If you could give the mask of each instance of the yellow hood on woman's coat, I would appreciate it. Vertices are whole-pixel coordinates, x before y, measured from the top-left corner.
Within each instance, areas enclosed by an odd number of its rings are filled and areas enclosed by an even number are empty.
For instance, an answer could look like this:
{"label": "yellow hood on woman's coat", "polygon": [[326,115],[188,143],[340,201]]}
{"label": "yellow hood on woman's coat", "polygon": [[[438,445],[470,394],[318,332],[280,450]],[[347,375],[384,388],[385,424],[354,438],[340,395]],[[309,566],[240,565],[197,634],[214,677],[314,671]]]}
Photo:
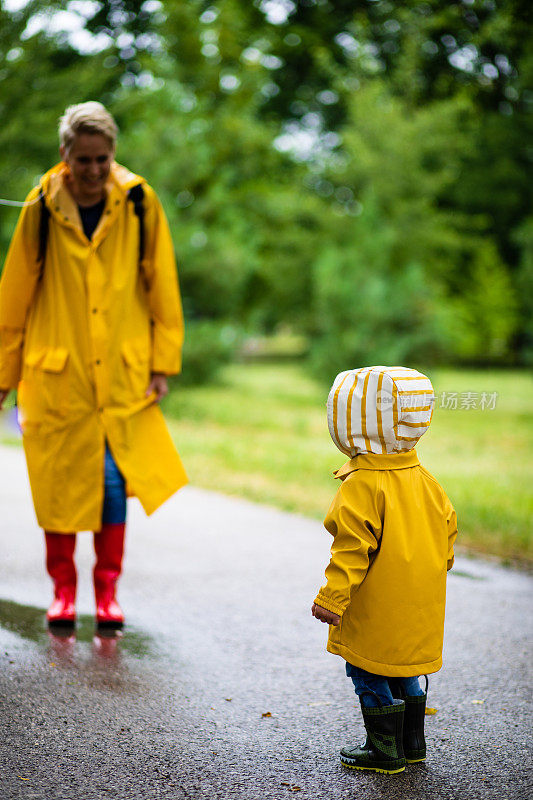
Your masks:
{"label": "yellow hood on woman's coat", "polygon": [[328,426],[333,441],[342,452],[351,457],[360,453],[389,454],[411,450],[430,425],[435,398],[431,382],[426,376],[416,370],[404,367],[373,366],[344,371],[337,376],[330,391],[327,403]]}

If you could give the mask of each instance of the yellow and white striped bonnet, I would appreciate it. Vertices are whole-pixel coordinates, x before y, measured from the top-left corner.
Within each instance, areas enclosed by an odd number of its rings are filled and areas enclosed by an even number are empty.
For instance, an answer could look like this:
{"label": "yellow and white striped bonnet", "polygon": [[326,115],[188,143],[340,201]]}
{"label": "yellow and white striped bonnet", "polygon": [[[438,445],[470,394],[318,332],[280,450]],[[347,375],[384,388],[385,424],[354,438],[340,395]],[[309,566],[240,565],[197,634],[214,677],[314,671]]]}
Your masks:
{"label": "yellow and white striped bonnet", "polygon": [[336,378],[328,397],[327,406],[328,426],[333,441],[342,452],[352,457],[359,453],[388,454],[407,451],[415,447],[416,443],[427,430],[431,420],[435,397],[431,382],[426,376],[416,370],[404,367],[373,366],[341,372]]}

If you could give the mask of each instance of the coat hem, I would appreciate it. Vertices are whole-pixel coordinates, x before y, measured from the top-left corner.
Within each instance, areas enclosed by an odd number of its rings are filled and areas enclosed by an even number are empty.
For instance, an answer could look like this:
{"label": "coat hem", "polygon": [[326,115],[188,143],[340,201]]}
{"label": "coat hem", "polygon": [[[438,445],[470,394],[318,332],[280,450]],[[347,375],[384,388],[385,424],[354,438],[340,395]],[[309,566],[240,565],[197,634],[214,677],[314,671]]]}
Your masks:
{"label": "coat hem", "polygon": [[64,535],[82,533],[88,532],[89,533],[99,532],[102,526],[101,520],[96,526],[86,526],[84,525],[80,527],[76,526],[66,527],[68,526],[62,524],[56,525],[47,525],[37,518],[37,525],[46,532],[56,533]]}
{"label": "coat hem", "polygon": [[409,664],[405,665],[397,664],[388,664],[375,661],[366,658],[356,653],[343,645],[339,645],[328,642],[327,647],[328,652],[341,657],[346,661],[351,664],[373,674],[382,675],[388,677],[407,677],[418,676],[422,674],[429,674],[437,672],[442,666],[442,656],[432,661],[418,664]]}
{"label": "coat hem", "polygon": [[155,501],[150,503],[143,503],[140,497],[136,494],[132,487],[132,494],[129,496],[137,497],[141,505],[147,516],[151,516],[154,512],[189,482],[187,478],[178,485],[163,495]]}

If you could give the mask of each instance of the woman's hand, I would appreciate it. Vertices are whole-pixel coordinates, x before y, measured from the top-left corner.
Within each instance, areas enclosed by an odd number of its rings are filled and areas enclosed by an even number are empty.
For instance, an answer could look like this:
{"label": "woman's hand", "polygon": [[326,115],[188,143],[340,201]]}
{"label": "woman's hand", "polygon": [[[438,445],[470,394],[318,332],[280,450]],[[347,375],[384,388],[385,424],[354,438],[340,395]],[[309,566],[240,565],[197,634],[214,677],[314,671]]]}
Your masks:
{"label": "woman's hand", "polygon": [[162,398],[168,394],[168,386],[167,377],[164,373],[152,372],[151,375],[151,381],[146,393],[146,397],[155,392],[156,395],[155,402],[159,402]]}
{"label": "woman's hand", "polygon": [[2,410],[2,408],[3,404],[9,393],[9,390],[0,390],[0,410]]}
{"label": "woman's hand", "polygon": [[336,626],[340,624],[341,619],[340,616],[314,603],[311,608],[313,616],[321,621],[321,622]]}

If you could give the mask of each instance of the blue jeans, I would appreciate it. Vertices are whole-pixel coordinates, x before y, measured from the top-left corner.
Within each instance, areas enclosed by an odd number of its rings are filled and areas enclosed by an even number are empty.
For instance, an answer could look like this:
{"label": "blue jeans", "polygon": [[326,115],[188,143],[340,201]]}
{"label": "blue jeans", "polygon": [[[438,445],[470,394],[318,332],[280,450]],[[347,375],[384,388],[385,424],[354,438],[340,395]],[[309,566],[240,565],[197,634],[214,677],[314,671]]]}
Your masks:
{"label": "blue jeans", "polygon": [[[346,662],[346,674],[352,681],[354,686],[355,692],[359,697],[362,705],[366,707],[376,707],[379,705],[375,697],[371,694],[364,694],[364,692],[374,692],[384,706],[388,706],[393,705],[393,698],[388,677],[370,673]],[[420,696],[424,694],[419,685],[418,677],[407,677],[390,679],[400,683],[404,691],[406,696]]]}
{"label": "blue jeans", "polygon": [[104,488],[104,500],[102,522],[111,524],[124,523],[126,518],[126,498],[125,481],[116,464],[106,442],[105,459]]}

